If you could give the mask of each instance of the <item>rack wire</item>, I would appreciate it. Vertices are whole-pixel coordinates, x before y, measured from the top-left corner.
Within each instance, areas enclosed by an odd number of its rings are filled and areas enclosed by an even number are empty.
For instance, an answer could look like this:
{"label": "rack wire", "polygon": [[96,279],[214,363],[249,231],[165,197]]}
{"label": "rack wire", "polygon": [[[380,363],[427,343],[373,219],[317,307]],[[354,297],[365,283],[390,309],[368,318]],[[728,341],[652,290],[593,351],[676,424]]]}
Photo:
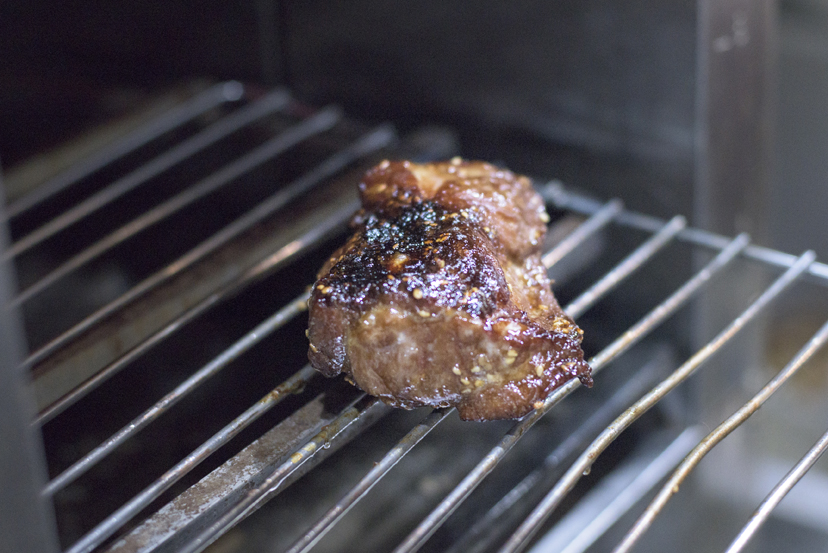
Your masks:
{"label": "rack wire", "polygon": [[[567,314],[579,318],[667,249],[683,242],[713,257],[641,318],[589,359],[599,387],[602,372],[672,318],[741,258],[782,274],[723,329],[664,380],[644,368],[611,395],[604,406],[574,428],[563,442],[454,541],[452,550],[469,551],[494,545],[502,551],[523,551],[601,455],[624,431],[719,352],[790,287],[804,279],[828,286],[828,267],[808,251],[797,257],[752,244],[747,234],[731,238],[689,227],[681,215],[666,221],[624,209],[621,199],[602,202],[574,193],[555,180],[539,187],[548,203],[560,211],[585,217],[573,232],[542,255],[548,269],[612,226],[644,232],[647,238],[565,307]],[[398,138],[388,125],[361,133],[219,230],[39,347],[25,362],[36,378],[60,375],[59,392],[43,397],[34,425],[42,426],[56,420],[130,365],[170,340],[186,325],[280,271],[342,231],[357,206],[353,192],[330,192],[323,208],[311,211],[293,224],[293,203],[328,188],[352,166],[386,153]],[[290,367],[284,380],[67,547],[69,553],[96,551],[201,551],[271,499],[387,415],[390,409],[376,399],[335,384],[316,390],[282,420],[154,512],[146,513],[172,486],[287,398],[299,397],[319,379],[308,366]],[[12,259],[83,223],[84,218],[209,146],[280,111],[292,111],[297,120],[245,154],[110,232],[24,290],[15,301],[21,307],[74,271],[259,166],[276,160],[288,150],[343,124],[343,114],[334,107],[317,110],[298,109],[288,93],[277,91],[251,98],[239,83],[224,83],[54,181],[35,196],[15,203],[10,215],[17,217],[128,151],[227,101],[244,103],[213,124],[72,207],[54,221],[18,239],[3,255]],[[690,426],[671,441],[628,488],[604,509],[599,520],[579,535],[570,550],[584,550],[669,475],[673,474],[616,551],[629,551],[703,456],[780,388],[828,339],[827,324],[769,384],[718,428],[701,440],[699,427]],[[73,461],[46,484],[42,495],[53,498],[257,345],[303,315],[309,293],[300,292],[242,335],[124,426]],[[552,411],[581,385],[577,378],[555,390],[540,407],[511,426],[498,441],[397,545],[396,553],[419,551],[547,413]],[[429,411],[312,524],[287,549],[292,553],[309,551],[435,429],[453,416],[452,408]],[[238,252],[237,242],[262,225],[275,220],[292,222],[275,237],[250,248],[245,263],[236,265],[221,261],[207,267],[226,270],[228,274],[207,284],[197,297],[179,302],[184,285],[176,282],[227,251]],[[781,499],[828,448],[828,438],[823,436],[771,493],[728,550],[740,551]],[[528,492],[552,479],[551,489],[516,528],[497,524],[513,505],[527,502]],[[171,314],[159,318],[150,299],[162,292],[170,294],[178,304]],[[127,333],[132,337],[117,348],[99,346]],[[153,324],[128,326],[144,312]],[[328,406],[335,397],[343,404],[332,412]],[[576,457],[560,477],[558,473],[572,457]]]}

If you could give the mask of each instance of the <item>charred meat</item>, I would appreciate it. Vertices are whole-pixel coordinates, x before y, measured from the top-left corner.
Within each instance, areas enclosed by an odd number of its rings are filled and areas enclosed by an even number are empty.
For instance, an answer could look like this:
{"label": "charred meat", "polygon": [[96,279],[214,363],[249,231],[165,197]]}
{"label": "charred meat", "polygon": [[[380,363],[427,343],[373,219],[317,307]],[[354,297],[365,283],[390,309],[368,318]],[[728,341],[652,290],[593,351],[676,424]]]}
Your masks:
{"label": "charred meat", "polygon": [[368,172],[359,186],[363,207],[351,221],[355,232],[322,268],[309,302],[309,359],[315,368],[329,377],[344,372],[358,387],[392,405],[403,408],[456,406],[463,420],[487,420],[523,417],[556,388],[576,376],[590,386],[590,369],[581,350],[582,331],[562,310],[553,295],[539,254],[549,216],[528,179],[485,163],[456,160],[427,164],[385,161]]}

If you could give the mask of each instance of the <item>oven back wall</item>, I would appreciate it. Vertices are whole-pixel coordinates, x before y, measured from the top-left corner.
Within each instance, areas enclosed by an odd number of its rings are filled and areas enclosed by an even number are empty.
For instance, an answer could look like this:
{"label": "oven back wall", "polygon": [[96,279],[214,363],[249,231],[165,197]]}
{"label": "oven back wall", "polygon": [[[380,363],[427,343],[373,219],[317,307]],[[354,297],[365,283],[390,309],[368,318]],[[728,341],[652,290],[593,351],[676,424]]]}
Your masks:
{"label": "oven back wall", "polygon": [[[631,207],[658,215],[689,214],[692,192],[696,2],[641,0],[620,4],[607,0],[547,2],[536,0],[504,3],[491,0],[454,2],[357,0],[349,3],[252,1],[236,3],[210,1],[58,3],[11,0],[0,7],[0,39],[9,76],[0,87],[0,125],[13,130],[0,136],[0,152],[7,167],[129,109],[142,94],[198,78],[287,83],[297,94],[316,103],[335,101],[367,119],[391,119],[405,126],[433,122],[457,125],[468,155],[493,158],[538,176],[557,176],[606,198],[622,193]],[[497,129],[481,141],[479,128]]]}
{"label": "oven back wall", "polygon": [[[497,155],[520,170],[540,175],[554,175],[606,197],[618,193],[625,172],[635,172],[640,183],[652,183],[623,196],[659,214],[686,212],[692,188],[696,2],[686,1],[661,2],[642,0],[620,4],[605,0],[545,2],[535,0],[504,3],[491,0],[450,2],[361,0],[337,5],[320,1],[288,3],[284,12],[286,65],[292,88],[320,102],[332,99],[345,101],[355,113],[417,124],[428,118],[453,122],[460,130],[466,152]],[[477,138],[480,127],[499,129],[484,142]]]}
{"label": "oven back wall", "polygon": [[146,95],[195,79],[261,81],[261,64],[258,28],[259,13],[255,2],[235,2],[178,0],[164,3],[95,0],[68,2],[9,0],[0,3],[0,52],[4,53],[0,71],[0,152],[4,167],[10,167],[34,154],[42,152],[114,118],[131,112]]}

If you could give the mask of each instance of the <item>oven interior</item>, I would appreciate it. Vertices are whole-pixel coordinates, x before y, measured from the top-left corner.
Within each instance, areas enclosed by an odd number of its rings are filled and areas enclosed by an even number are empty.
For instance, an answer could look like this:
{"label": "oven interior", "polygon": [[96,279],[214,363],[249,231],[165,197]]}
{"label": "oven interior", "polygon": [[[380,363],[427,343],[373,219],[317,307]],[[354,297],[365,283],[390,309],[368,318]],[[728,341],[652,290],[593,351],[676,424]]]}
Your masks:
{"label": "oven interior", "polygon": [[[4,226],[0,296],[10,307],[2,318],[3,442],[24,444],[5,453],[3,528],[20,550],[109,551],[490,551],[610,551],[619,548],[660,491],[670,498],[634,546],[640,551],[725,549],[778,482],[804,458],[815,463],[746,544],[748,551],[824,551],[828,531],[824,425],[828,411],[824,322],[828,300],[816,161],[796,159],[798,140],[818,145],[826,129],[813,114],[806,138],[786,82],[821,64],[815,23],[828,17],[820,3],[668,2],[381,3],[366,1],[346,5],[259,1],[247,3],[53,6],[13,2],[4,5],[10,76],[2,90]],[[557,297],[586,331],[585,350],[598,372],[593,389],[566,388],[524,420],[464,424],[449,410],[394,411],[338,379],[326,380],[307,369],[304,300],[319,266],[346,235],[360,173],[383,158],[444,159],[457,155],[500,163],[533,178],[552,215],[545,254]],[[685,458],[728,419],[734,430],[675,487],[664,487]],[[793,376],[746,422],[731,420],[777,373]],[[598,441],[625,412],[631,424],[601,448]],[[781,170],[801,186],[780,186]],[[681,372],[674,391],[662,388]]]}

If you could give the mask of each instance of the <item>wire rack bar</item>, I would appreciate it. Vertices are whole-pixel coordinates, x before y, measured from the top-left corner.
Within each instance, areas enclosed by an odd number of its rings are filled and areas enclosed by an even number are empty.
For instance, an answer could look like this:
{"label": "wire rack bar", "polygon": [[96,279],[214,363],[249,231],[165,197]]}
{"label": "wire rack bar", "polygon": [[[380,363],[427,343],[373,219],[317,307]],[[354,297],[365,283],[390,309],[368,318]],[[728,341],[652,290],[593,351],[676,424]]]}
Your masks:
{"label": "wire rack bar", "polygon": [[223,352],[192,375],[148,409],[49,482],[44,489],[44,495],[52,495],[75,480],[120,445],[166,412],[174,405],[201,384],[214,375],[273,332],[281,327],[306,308],[306,304],[309,294],[304,293],[250,331]]}
{"label": "wire rack bar", "polygon": [[282,90],[275,90],[259,100],[228,115],[194,136],[182,142],[131,173],[121,178],[68,210],[14,243],[4,254],[8,257],[17,256],[78,222],[82,219],[184,160],[192,156],[225,137],[251,124],[255,121],[286,107],[290,101],[290,96]]}
{"label": "wire rack bar", "polygon": [[487,550],[496,537],[507,533],[516,519],[514,511],[520,512],[521,506],[526,504],[527,496],[545,482],[549,482],[565,461],[582,449],[627,406],[656,381],[657,372],[662,368],[665,362],[664,356],[655,356],[609,398],[581,424],[576,428],[544,459],[542,463],[499,500],[484,516],[479,518],[465,534],[453,544],[447,553],[470,553]]}
{"label": "wire rack bar", "polygon": [[614,550],[615,553],[627,553],[652,524],[672,496],[679,491],[679,487],[708,452],[750,417],[754,413],[828,341],[828,323],[826,323],[780,372],[747,402],[704,438],[689,454],[667,481],[630,530]]}
{"label": "wire rack bar", "polygon": [[146,212],[71,258],[18,294],[17,301],[23,302],[40,293],[59,280],[132,237],[169,217],[205,196],[301,142],[334,126],[341,117],[341,111],[335,108],[327,108],[288,129],[196,184]]}
{"label": "wire rack bar", "polygon": [[[187,394],[275,330],[304,309],[308,298],[308,293],[303,293],[284,308],[255,328],[146,411],[51,481],[44,490],[44,495],[52,495],[76,479],[137,432],[145,427],[164,413]],[[85,543],[97,540],[103,540],[116,531],[118,527],[136,513],[181,476],[165,485],[161,484],[168,479],[163,477],[104,521],[78,542],[73,548],[80,547],[79,551],[84,551]],[[436,418],[431,428],[444,418],[446,414]],[[585,239],[589,234],[581,233],[581,240]],[[149,498],[147,490],[155,490]],[[416,444],[417,439],[406,451]]]}
{"label": "wire rack bar", "polygon": [[[304,541],[296,544],[294,548],[306,550],[323,537],[325,533],[395,465],[403,455],[418,443],[425,435],[445,418],[454,409],[434,410],[424,422],[417,426],[404,437],[348,495],[335,505],[327,515],[305,536]],[[570,251],[577,243],[571,240],[563,246]],[[581,232],[579,240],[585,240],[590,234]],[[217,527],[209,532],[219,533],[225,530]],[[241,518],[245,515],[241,513],[237,516]],[[237,510],[242,508],[237,506]],[[203,538],[207,540],[212,538]]]}
{"label": "wire rack bar", "polygon": [[682,216],[677,216],[672,219],[633,252],[628,257],[572,302],[566,309],[567,314],[574,319],[580,317],[583,313],[622,281],[649,260],[659,251],[673,240],[680,231],[686,227],[686,219]]}
{"label": "wire rack bar", "polygon": [[[616,493],[615,497],[601,499],[608,502],[598,513],[591,513],[589,523],[576,525],[581,529],[573,536],[569,534],[566,547],[554,549],[562,553],[581,553],[585,551],[650,491],[680,462],[702,435],[702,429],[696,425],[685,429],[666,447],[642,468],[638,465],[625,468],[636,472],[635,477],[621,490],[608,490]],[[532,551],[541,551],[558,537],[554,535],[547,534],[533,547]],[[571,520],[569,515],[559,522],[557,528],[564,532],[570,522],[583,522],[583,518],[579,521]],[[556,545],[562,545],[559,541]]]}
{"label": "wire rack bar", "polygon": [[[135,526],[101,550],[111,553],[124,553],[173,551],[177,553],[193,537],[220,516],[243,495],[260,483],[278,466],[326,425],[332,422],[338,415],[332,404],[345,406],[341,393],[345,385],[336,382],[330,389],[317,394],[277,423],[270,429],[242,449],[144,520],[135,522]],[[357,395],[353,389],[346,389],[351,400]],[[192,505],[199,505],[198,509],[193,509]]]}
{"label": "wire rack bar", "polygon": [[245,88],[240,82],[230,81],[212,86],[178,106],[174,107],[118,140],[105,147],[42,184],[35,189],[11,203],[7,207],[7,217],[12,218],[42,202],[66,188],[87,177],[100,169],[168,132],[190,121],[223,103],[239,101],[245,96]]}
{"label": "wire rack bar", "polygon": [[767,289],[738,317],[734,320],[710,342],[697,352],[673,373],[632,406],[606,429],[578,459],[518,529],[501,549],[501,553],[513,552],[523,550],[543,523],[580,479],[584,473],[588,473],[590,468],[600,454],[627,428],[644,413],[693,373],[705,361],[718,351],[765,307],[800,276],[816,258],[812,251],[808,251],[790,268]]}
{"label": "wire rack bar", "polygon": [[308,464],[322,451],[346,443],[355,435],[384,415],[391,409],[376,398],[366,397],[356,405],[348,408],[290,457],[290,459],[278,467],[258,486],[252,489],[237,503],[193,540],[187,547],[182,548],[181,553],[193,553],[200,552],[233,526],[290,483],[290,479],[303,465]]}
{"label": "wire rack bar", "polygon": [[[570,193],[556,182],[547,184],[543,192],[557,207],[589,215],[588,219],[542,258],[548,268],[612,222],[654,234],[566,308],[569,315],[578,317],[675,239],[720,251],[708,265],[590,361],[595,374],[671,316],[707,282],[738,255],[788,270],[712,341],[607,427],[540,503],[501,551],[521,551],[544,521],[608,445],[647,410],[697,370],[779,294],[804,273],[828,282],[828,265],[816,262],[812,251],[797,257],[750,244],[746,234],[733,239],[691,228],[680,215],[668,221],[624,210],[620,199],[602,203]],[[373,398],[365,398],[342,413],[253,490],[231,506],[185,550],[200,551],[279,490],[332,443],[343,443],[384,411],[385,406]],[[74,544],[67,553],[92,550],[204,459],[278,402],[288,389],[297,390],[316,373],[306,366],[254,405]],[[251,331],[127,426],[49,483],[43,492],[46,497],[57,492],[167,410],[190,391],[304,309],[307,294],[301,295]],[[828,339],[828,322],[786,367],[747,404],[700,443],[674,475],[678,482],[665,486],[616,551],[627,551],[647,528],[680,483],[707,452],[747,418]],[[176,272],[219,247],[320,181],[323,172],[330,176],[367,151],[373,151],[394,140],[394,131],[382,128],[350,148],[347,162],[341,151],[288,187],[296,192],[282,191],[168,267]],[[575,379],[555,391],[542,406],[515,425],[489,453],[395,551],[417,551],[537,420],[580,385]],[[453,410],[434,410],[401,441],[289,551],[307,551],[412,448]],[[37,422],[49,420],[104,380],[203,311],[273,268],[269,258],[197,305],[66,396],[70,402],[61,405],[62,399],[42,412]],[[163,270],[31,355],[26,364],[39,362],[97,322],[152,288],[141,288],[148,280],[153,288],[174,274]],[[773,508],[828,447],[827,433],[768,497],[731,547],[742,539],[739,551]],[[75,263],[91,250],[93,258],[151,224],[200,197],[189,190],[139,218],[138,228],[128,225],[69,261]],[[86,215],[82,215],[51,232],[49,223],[18,242],[6,254],[9,258],[38,244]],[[73,269],[60,267],[16,298],[19,304]],[[196,185],[216,187],[230,179],[229,168],[254,156],[254,151]],[[93,249],[125,229],[130,232],[97,253]],[[303,239],[284,248],[289,257],[307,246]],[[130,187],[92,208],[90,213],[128,191]],[[220,123],[258,105],[252,104],[223,119]],[[772,499],[778,488],[785,490]],[[761,508],[771,505],[764,515]]]}
{"label": "wire rack bar", "polygon": [[623,203],[618,199],[612,199],[595,211],[586,222],[580,225],[553,249],[542,257],[542,262],[546,267],[550,267],[556,263],[588,238],[610,223],[616,215],[623,211]]}
{"label": "wire rack bar", "polygon": [[[554,180],[539,188],[541,193],[545,199],[559,208],[587,215],[597,212],[604,204],[591,198],[579,195],[566,189],[560,181]],[[742,252],[745,258],[783,269],[791,267],[797,260],[797,256],[757,245],[751,244]],[[700,229],[689,227],[681,231],[678,235],[679,240],[714,250],[721,250],[731,241],[728,237]],[[650,232],[654,232],[664,224],[663,220],[653,216],[625,210],[618,214],[614,220],[617,224]],[[828,285],[828,264],[816,261],[808,269],[807,274],[816,278],[821,285]]]}
{"label": "wire rack bar", "polygon": [[[50,482],[44,490],[44,495],[52,495],[70,483],[125,441],[168,410],[187,394],[306,308],[308,293],[304,293],[249,332],[232,346],[210,362],[149,409]],[[247,411],[145,490],[105,520],[75,544],[70,551],[86,551],[97,546],[134,515],[205,458],[274,405],[274,400],[281,399],[286,389],[297,390],[317,373],[306,367]],[[349,149],[348,156],[335,156],[330,163],[322,164],[320,173],[329,173],[332,168],[341,169],[344,161],[353,161],[354,154],[363,155],[388,142],[393,137],[388,128],[382,128],[361,140]],[[294,241],[277,255],[271,256],[252,270],[256,276],[308,246],[309,241]],[[279,203],[284,204],[288,197],[295,196],[319,179],[301,179],[296,190],[288,190],[288,194],[281,194]],[[342,218],[336,218],[335,224],[339,224],[355,210],[355,205],[344,205]],[[325,234],[325,228],[316,227],[309,234],[313,241]],[[264,208],[272,208],[275,203],[271,202]],[[272,209],[258,210],[269,213]]]}
{"label": "wire rack bar", "polygon": [[725,553],[737,553],[743,549],[770,515],[773,510],[787,494],[828,449],[828,433],[827,431],[777,485],[763,501],[728,548]]}
{"label": "wire rack bar", "polygon": [[[244,273],[236,280],[212,294],[151,335],[145,340],[105,367],[93,376],[42,411],[34,420],[34,424],[40,425],[44,424],[84,397],[118,372],[162,342],[184,326],[217,304],[277,270],[297,255],[323,240],[343,224],[353,213],[354,205],[346,205],[337,215],[325,222],[323,226],[315,227],[299,239],[276,252]],[[289,303],[288,307],[306,299],[307,295],[302,295]]]}
{"label": "wire rack bar", "polygon": [[186,474],[219,448],[289,395],[303,388],[317,373],[307,365],[273,390],[205,442],[157,480],[103,521],[74,544],[66,553],[87,553],[99,545],[145,507]]}
{"label": "wire rack bar", "polygon": [[[379,150],[393,143],[397,136],[394,128],[388,125],[381,125],[359,139],[350,146],[328,158],[303,176],[258,205],[252,210],[223,229],[188,253],[140,283],[121,296],[87,317],[71,328],[29,356],[26,362],[27,366],[32,366],[42,361],[125,306],[164,283],[271,215],[289,202],[305,193],[324,180],[333,176],[354,162]],[[351,211],[356,209],[355,203]]]}
{"label": "wire rack bar", "polygon": [[[579,380],[571,380],[554,391],[545,401],[543,407],[532,412],[510,430],[507,434],[443,501],[418,526],[395,551],[395,553],[417,551],[425,542],[459,505],[495,467],[523,434],[531,428],[537,420],[580,385]],[[659,325],[691,298],[693,294],[697,291],[741,252],[749,241],[745,234],[736,238],[707,265],[666,300],[660,304],[590,361],[594,374],[598,373],[610,361],[631,347]]]}
{"label": "wire rack bar", "polygon": [[401,440],[367,473],[365,477],[340,500],[301,538],[289,549],[287,553],[296,553],[309,551],[353,506],[373,488],[375,484],[397,464],[402,457],[423,439],[426,435],[455,410],[451,409],[438,409],[431,412],[422,422],[417,425]]}
{"label": "wire rack bar", "polygon": [[[146,500],[148,502],[158,496],[156,495],[150,499],[146,494],[153,489],[159,494],[163,492],[172,482],[168,484],[163,484],[166,480],[166,475],[153,484],[138,496],[129,502],[115,513],[109,517],[80,541],[70,551],[75,553],[75,547],[79,551],[83,551],[86,543],[92,543],[88,540],[94,541],[98,544],[112,533],[116,531],[118,527],[135,514],[146,505],[141,505],[142,501]],[[676,219],[666,225],[653,237],[647,241],[619,265],[624,270],[614,270],[613,275],[612,282],[617,283],[620,279],[629,274],[636,268],[650,258],[664,245],[669,242],[670,238],[684,226],[684,222],[680,219]],[[722,267],[740,251],[747,243],[747,237],[739,237],[731,243],[731,247],[722,252],[712,261],[710,265],[685,284],[674,296],[686,296],[684,300],[690,297],[690,293],[681,294],[682,290],[689,288],[691,290],[695,287],[699,287],[711,277],[713,273]],[[393,452],[382,462],[386,464],[371,473],[370,477],[365,478],[361,486],[360,486],[352,492],[351,496],[355,498],[363,496],[378,479],[374,477],[378,473],[386,473],[399,459],[394,460],[395,456]],[[260,496],[269,494],[271,492],[265,492],[263,487],[258,487],[259,493],[256,497],[246,499],[237,505],[225,514],[221,519],[226,521],[227,517],[244,516],[246,512],[253,508],[252,504],[257,504],[261,501]],[[332,518],[332,522],[321,521],[324,528],[329,528],[331,524],[340,518],[355,501],[350,498],[346,498],[345,502],[338,505],[338,510],[334,508],[330,514]],[[208,537],[201,536],[197,542],[205,545],[221,533],[228,527],[221,528],[215,524],[205,533]],[[660,318],[646,318],[641,321],[648,324],[653,328],[658,325],[661,321],[672,313],[672,311],[661,311],[657,308],[653,311],[660,314]],[[562,242],[563,246],[566,250],[571,251],[577,246],[579,242],[585,240],[591,233],[581,232],[577,242],[571,239],[567,241]],[[596,227],[600,228],[605,223],[601,222],[601,218],[608,220],[612,218],[607,218],[607,214],[612,212],[608,209],[598,217],[593,217],[584,224],[595,227],[595,220],[602,223]],[[435,413],[432,419],[426,423],[429,430],[435,426],[445,417],[446,413]],[[630,334],[624,342],[628,348],[635,341],[647,333],[635,333],[631,334],[629,332],[624,335]],[[423,437],[416,438],[416,432],[410,435],[412,439],[409,447],[405,444],[401,444],[403,450],[399,455],[400,458],[404,452],[417,443]],[[123,438],[113,437],[109,446],[105,445],[103,447],[108,449],[113,448],[124,441],[130,434],[125,434]],[[511,437],[515,442],[531,425],[531,424],[516,431],[510,432]],[[239,342],[242,342],[248,339],[253,335],[257,336],[261,334],[261,330],[255,329]],[[213,369],[207,367],[204,367],[200,373],[207,374],[203,378],[209,377],[209,371]],[[558,401],[548,402],[548,407],[542,410],[541,414],[546,412],[553,405]],[[316,536],[310,538],[314,543],[324,534],[324,530]],[[592,301],[597,301],[601,294],[591,294]],[[156,411],[150,416],[154,417],[159,415],[163,412],[164,406],[161,411]],[[616,203],[610,203],[609,206],[614,211],[621,208],[615,208]],[[303,300],[307,298],[297,298],[295,302],[304,304]],[[218,357],[211,365],[214,365],[222,363]],[[510,449],[511,445],[507,445],[502,452],[503,454]],[[49,486],[54,486],[55,489],[59,489],[54,480]],[[617,349],[616,355],[621,353],[625,348]],[[140,427],[142,423],[134,424],[129,426]],[[678,307],[682,301],[674,304],[674,309]],[[285,312],[283,315],[290,316],[296,315]],[[204,456],[208,455],[210,451],[204,451]],[[63,476],[67,479],[66,482],[71,481],[68,476]],[[109,451],[102,451],[101,457]],[[486,474],[480,474],[478,481]],[[213,538],[209,537],[209,533],[214,533]],[[197,375],[193,375],[196,380],[200,379]],[[181,465],[180,463],[177,470],[181,471]],[[606,278],[598,282],[607,282]],[[554,249],[548,253],[555,253]],[[167,399],[173,398],[165,398],[159,405]],[[592,362],[595,366],[595,357]],[[560,395],[558,400],[565,396]],[[506,441],[509,441],[509,436],[507,436]],[[313,439],[309,444],[314,444]],[[296,309],[302,309],[298,305]],[[178,476],[174,479],[176,480],[181,477]],[[228,349],[225,353],[230,354]],[[127,427],[121,431],[125,432]],[[147,412],[154,411],[154,408]],[[204,446],[200,447],[203,451]],[[187,473],[183,471],[182,475]],[[576,234],[578,229],[573,233]],[[135,512],[131,511],[136,508]],[[590,221],[594,222],[590,225]],[[628,339],[632,336],[632,340]],[[600,369],[600,365],[596,368]],[[363,490],[359,488],[367,488]],[[54,493],[54,489],[50,491]],[[140,428],[135,429],[140,431]],[[181,462],[186,463],[186,460]],[[231,520],[230,524],[234,523]],[[60,482],[57,478],[56,481]],[[150,422],[151,419],[146,422]],[[235,515],[231,514],[235,512]],[[96,545],[92,545],[94,548]],[[579,229],[583,227],[582,225]],[[611,286],[606,289],[611,288]],[[82,471],[77,473],[82,473]]]}

